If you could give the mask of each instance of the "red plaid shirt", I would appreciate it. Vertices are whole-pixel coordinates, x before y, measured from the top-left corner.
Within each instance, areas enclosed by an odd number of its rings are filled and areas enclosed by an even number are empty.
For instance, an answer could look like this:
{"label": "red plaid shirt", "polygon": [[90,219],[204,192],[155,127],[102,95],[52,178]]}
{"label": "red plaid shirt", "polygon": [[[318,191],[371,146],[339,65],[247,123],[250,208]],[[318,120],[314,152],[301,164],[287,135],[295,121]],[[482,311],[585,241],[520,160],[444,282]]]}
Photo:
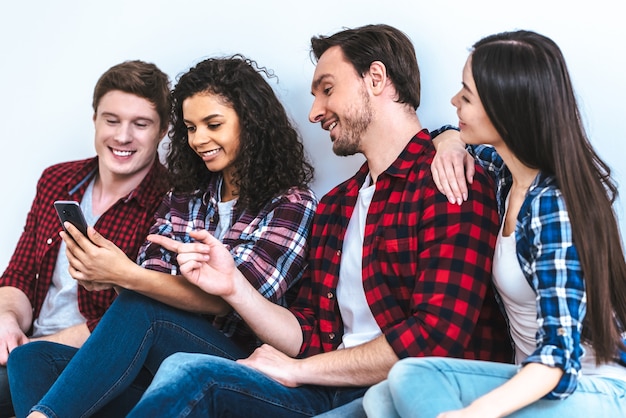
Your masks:
{"label": "red plaid shirt", "polygon": [[[27,295],[33,308],[33,318],[37,318],[46,295],[49,290],[56,261],[62,240],[59,235],[62,228],[53,206],[54,200],[74,200],[80,202],[89,183],[95,176],[98,166],[97,158],[58,164],[45,169],[38,182],[35,198],[28,214],[25,227],[10,261],[0,280],[0,286],[12,286],[20,289]],[[141,184],[125,198],[121,199],[100,216],[95,226],[98,232],[121,248],[132,260],[136,259],[137,253],[154,221],[154,214],[168,188],[166,180],[167,176],[166,168],[155,159],[155,163]],[[78,303],[80,312],[87,320],[87,325],[92,331],[117,294],[113,290],[90,292],[78,286]]]}
{"label": "red plaid shirt", "polygon": [[[369,208],[364,235],[362,268],[363,284],[367,300],[375,319],[389,343],[399,358],[422,356],[440,356],[503,361],[510,361],[510,347],[505,323],[490,290],[491,262],[499,223],[492,182],[478,166],[467,202],[460,206],[448,203],[444,195],[437,191],[429,168],[435,152],[428,133],[424,129],[413,138],[395,162],[376,180],[376,190]],[[344,236],[361,187],[369,171],[366,162],[355,176],[335,188],[322,198],[313,221],[308,268],[297,299],[291,308],[301,324],[304,340],[300,353],[301,357],[337,349],[342,340],[343,325],[336,297],[336,291]]]}

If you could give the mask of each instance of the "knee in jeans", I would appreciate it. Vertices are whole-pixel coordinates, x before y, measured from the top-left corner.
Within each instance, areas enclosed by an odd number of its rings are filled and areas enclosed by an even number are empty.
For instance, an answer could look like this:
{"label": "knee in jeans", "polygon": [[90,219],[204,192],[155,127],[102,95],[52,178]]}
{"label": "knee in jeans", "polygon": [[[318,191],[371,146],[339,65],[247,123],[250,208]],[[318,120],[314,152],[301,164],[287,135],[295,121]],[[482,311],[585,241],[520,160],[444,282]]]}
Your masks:
{"label": "knee in jeans", "polygon": [[437,372],[438,370],[436,359],[430,358],[406,358],[395,363],[388,374],[388,378],[389,384],[395,387],[401,387],[405,379],[411,379],[416,375],[420,374]]}
{"label": "knee in jeans", "polygon": [[37,355],[40,351],[42,347],[49,343],[42,341],[35,341],[17,347],[10,352],[7,362],[7,368],[9,369],[17,367],[25,362],[27,362],[31,359],[33,355]]}
{"label": "knee in jeans", "polygon": [[389,396],[388,380],[387,382],[386,380],[372,386],[368,389],[363,397],[363,406],[366,411],[372,411],[376,410],[377,403],[380,403],[381,399],[384,399]]}
{"label": "knee in jeans", "polygon": [[179,376],[183,373],[186,373],[187,366],[189,366],[189,362],[187,358],[189,353],[179,352],[170,355],[164,359],[158,369],[155,379],[157,382],[164,378],[170,378],[173,376]]}
{"label": "knee in jeans", "polygon": [[159,369],[170,369],[172,370],[177,368],[181,365],[187,364],[187,357],[189,357],[188,353],[181,352],[177,352],[170,355],[163,361]]}

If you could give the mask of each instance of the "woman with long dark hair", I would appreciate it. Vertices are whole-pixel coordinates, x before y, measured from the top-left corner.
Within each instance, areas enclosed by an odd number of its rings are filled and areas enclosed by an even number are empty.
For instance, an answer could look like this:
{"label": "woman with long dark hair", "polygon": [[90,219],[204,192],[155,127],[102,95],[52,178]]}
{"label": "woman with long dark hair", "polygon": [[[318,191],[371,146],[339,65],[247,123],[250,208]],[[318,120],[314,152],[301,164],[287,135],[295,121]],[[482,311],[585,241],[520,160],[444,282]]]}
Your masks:
{"label": "woman with long dark hair", "polygon": [[[189,243],[207,231],[219,239],[230,251],[237,267],[259,292],[273,302],[285,305],[306,267],[307,237],[318,200],[308,186],[314,170],[307,160],[301,139],[271,87],[262,75],[272,76],[267,70],[258,67],[255,62],[238,55],[228,58],[210,58],[201,62],[180,77],[172,93],[173,103],[171,141],[167,161],[173,188],[165,197],[150,233],[166,236],[183,243]],[[47,364],[34,370],[58,370],[58,359],[46,355],[46,344],[28,344],[12,353],[9,372],[17,393],[16,408],[17,415],[80,417],[99,413],[103,416],[124,416],[139,398],[147,375],[147,382],[168,355],[182,351],[212,354],[231,359],[246,358],[259,344],[256,337],[236,313],[221,298],[211,297],[196,287],[170,303],[152,298],[157,294],[144,283],[166,287],[169,280],[182,280],[175,253],[148,241],[139,253],[138,265],[113,257],[92,260],[77,254],[72,264],[79,280],[83,269],[108,271],[95,286],[111,283],[124,288],[86,343],[72,359],[53,385],[56,373],[43,377],[29,374],[34,361]]]}
{"label": "woman with long dark hair", "polygon": [[495,176],[501,219],[501,228],[497,241],[493,267],[493,281],[509,323],[510,336],[515,347],[517,365],[435,358],[406,359],[399,362],[391,369],[388,380],[372,388],[365,396],[365,407],[370,416],[435,417],[613,417],[626,416],[626,371],[622,335],[626,321],[626,264],[613,205],[617,192],[609,168],[594,151],[585,133],[564,58],[559,48],[551,39],[531,31],[515,31],[489,36],[476,43],[463,71],[463,88],[452,100],[458,114],[461,142],[453,139],[437,144],[439,160],[432,165],[438,187],[454,202],[461,201],[466,182],[459,182],[455,173],[463,179],[467,162],[463,143],[470,145],[469,152]]}

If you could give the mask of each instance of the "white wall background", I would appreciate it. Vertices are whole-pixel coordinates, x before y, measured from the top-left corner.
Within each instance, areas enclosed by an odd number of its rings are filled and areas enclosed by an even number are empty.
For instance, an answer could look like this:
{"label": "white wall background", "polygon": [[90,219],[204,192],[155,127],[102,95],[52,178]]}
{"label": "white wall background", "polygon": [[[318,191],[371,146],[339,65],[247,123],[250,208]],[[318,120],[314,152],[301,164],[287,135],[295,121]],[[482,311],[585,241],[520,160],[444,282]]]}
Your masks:
{"label": "white wall background", "polygon": [[[1,131],[0,184],[3,198],[0,207],[0,271],[5,269],[20,234],[35,191],[36,181],[44,167],[57,162],[87,157],[94,155],[91,98],[92,90],[97,79],[110,66],[127,59],[139,59],[154,62],[173,79],[203,57],[240,52],[274,70],[280,81],[273,84],[302,133],[317,170],[315,190],[321,195],[354,172],[363,160],[360,156],[342,158],[333,156],[327,132],[308,122],[307,115],[311,104],[310,81],[314,68],[309,56],[309,40],[312,35],[333,33],[343,28],[372,23],[391,24],[406,32],[414,42],[422,73],[422,105],[418,112],[425,127],[434,128],[446,123],[457,123],[455,112],[449,101],[460,85],[462,67],[472,43],[485,35],[505,30],[530,29],[550,36],[561,46],[569,65],[588,132],[600,154],[612,167],[622,195],[626,195],[626,140],[623,127],[626,120],[626,26],[618,0],[579,1],[533,0],[510,2],[495,0],[408,0],[386,1],[354,0],[319,0],[308,2],[281,0],[253,1],[167,0],[108,0],[104,2],[73,0],[5,2],[0,9],[0,121]],[[623,237],[626,233],[625,197],[616,206]]]}

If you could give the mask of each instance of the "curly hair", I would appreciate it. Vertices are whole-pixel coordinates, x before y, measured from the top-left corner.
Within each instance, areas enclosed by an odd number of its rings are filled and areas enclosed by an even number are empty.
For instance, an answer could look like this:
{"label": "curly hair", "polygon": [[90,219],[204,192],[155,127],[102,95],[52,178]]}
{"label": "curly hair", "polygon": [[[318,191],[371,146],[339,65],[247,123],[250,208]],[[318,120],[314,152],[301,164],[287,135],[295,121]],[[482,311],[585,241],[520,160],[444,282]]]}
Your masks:
{"label": "curly hair", "polygon": [[204,163],[188,144],[187,128],[183,121],[182,105],[185,100],[199,93],[206,93],[217,95],[237,113],[241,130],[239,154],[233,163],[235,170],[234,182],[238,197],[237,206],[242,209],[258,210],[271,199],[293,187],[306,188],[313,178],[314,169],[307,159],[301,137],[288,116],[285,109],[262,74],[269,78],[276,77],[272,72],[239,54],[230,57],[206,59],[197,64],[188,71],[178,77],[178,81],[172,92],[172,107],[169,151],[166,159],[171,175],[174,192],[195,193],[203,189],[214,174],[207,169]]}

